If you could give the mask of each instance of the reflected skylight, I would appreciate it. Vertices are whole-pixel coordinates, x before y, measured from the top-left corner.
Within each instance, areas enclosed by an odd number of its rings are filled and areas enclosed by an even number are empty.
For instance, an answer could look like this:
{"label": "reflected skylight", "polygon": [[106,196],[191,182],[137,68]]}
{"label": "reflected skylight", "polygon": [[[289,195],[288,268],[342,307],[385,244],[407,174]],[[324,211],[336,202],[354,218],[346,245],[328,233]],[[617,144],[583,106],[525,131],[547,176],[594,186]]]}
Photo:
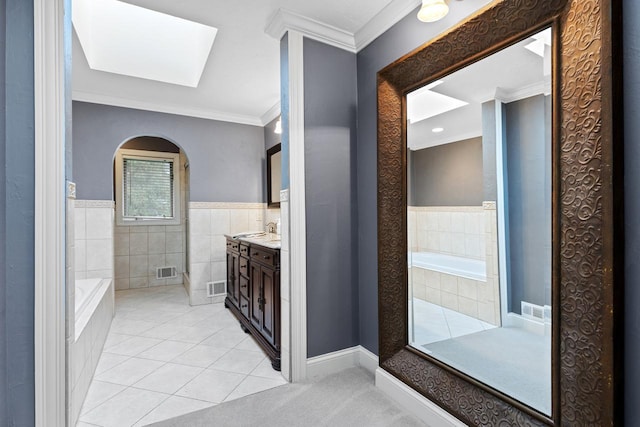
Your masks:
{"label": "reflected skylight", "polygon": [[408,119],[410,123],[415,123],[453,110],[469,104],[467,102],[445,95],[433,91],[431,90],[444,82],[442,80],[438,80],[422,88],[415,90],[407,95],[407,109]]}

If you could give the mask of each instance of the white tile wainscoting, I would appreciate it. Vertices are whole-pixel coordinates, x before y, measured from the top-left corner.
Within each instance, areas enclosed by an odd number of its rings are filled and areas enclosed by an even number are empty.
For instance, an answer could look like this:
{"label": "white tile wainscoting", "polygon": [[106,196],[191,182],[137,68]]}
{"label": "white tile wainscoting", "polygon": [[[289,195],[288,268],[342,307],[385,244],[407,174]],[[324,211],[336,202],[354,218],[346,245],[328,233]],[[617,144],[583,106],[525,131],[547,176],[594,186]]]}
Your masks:
{"label": "white tile wainscoting", "polygon": [[[197,305],[223,301],[222,297],[210,298],[206,296],[206,282],[226,280],[226,247],[224,235],[253,230],[265,230],[266,224],[277,221],[280,216],[280,209],[269,209],[265,203],[190,202],[186,221],[183,225],[167,226],[114,226],[114,202],[99,200],[75,200],[74,224],[75,277],[79,279],[92,278],[114,278],[115,289],[119,290],[179,284],[184,284],[190,296],[190,304]],[[174,266],[177,270],[177,277],[168,279],[156,279],[156,269],[165,266]],[[183,273],[187,273],[186,280]]]}
{"label": "white tile wainscoting", "polygon": [[280,209],[268,209],[265,203],[229,203],[207,202],[190,202],[189,207],[188,232],[189,252],[189,280],[190,304],[195,305],[224,301],[224,297],[211,298],[206,296],[206,283],[214,281],[226,281],[226,241],[224,235],[248,231],[264,231],[267,223],[276,222],[280,215]]}
{"label": "white tile wainscoting", "polygon": [[75,256],[75,279],[100,278],[114,278],[114,245],[113,241],[114,231],[114,202],[101,200],[75,200],[74,218]]}

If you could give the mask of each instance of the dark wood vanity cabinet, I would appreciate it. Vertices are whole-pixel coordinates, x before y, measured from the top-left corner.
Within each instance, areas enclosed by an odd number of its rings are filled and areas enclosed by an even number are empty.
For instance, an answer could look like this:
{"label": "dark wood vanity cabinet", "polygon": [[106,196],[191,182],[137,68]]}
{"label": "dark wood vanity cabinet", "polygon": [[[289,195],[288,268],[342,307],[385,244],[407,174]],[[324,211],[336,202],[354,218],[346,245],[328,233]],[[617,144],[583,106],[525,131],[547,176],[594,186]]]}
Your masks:
{"label": "dark wood vanity cabinet", "polygon": [[280,370],[280,249],[274,249],[252,243],[227,238],[227,275],[228,279],[227,294],[225,305],[236,316],[245,332],[251,333],[270,358],[274,369]]}
{"label": "dark wood vanity cabinet", "polygon": [[227,241],[227,251],[226,255],[227,263],[227,297],[235,306],[239,306],[239,242],[231,241]]}

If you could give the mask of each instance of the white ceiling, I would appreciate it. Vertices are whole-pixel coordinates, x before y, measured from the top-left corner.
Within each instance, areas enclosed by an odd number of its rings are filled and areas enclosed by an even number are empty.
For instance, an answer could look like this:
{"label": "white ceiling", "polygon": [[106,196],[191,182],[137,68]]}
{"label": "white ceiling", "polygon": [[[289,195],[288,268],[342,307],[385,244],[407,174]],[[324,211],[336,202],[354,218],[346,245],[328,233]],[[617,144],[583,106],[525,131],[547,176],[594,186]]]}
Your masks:
{"label": "white ceiling", "polygon": [[[193,88],[90,69],[74,29],[73,44],[73,99],[79,100],[158,111],[261,125],[275,117],[279,110],[279,41],[264,32],[280,8],[332,26],[352,35],[358,32],[392,0],[325,0],[319,1],[277,0],[126,0],[124,2],[217,28],[218,32],[198,86]],[[405,8],[412,8],[419,4],[419,0],[394,0]]]}
{"label": "white ceiling", "polygon": [[[74,30],[73,41],[73,99],[83,101],[263,126],[279,114],[280,89],[279,40],[283,33],[283,23],[290,28],[302,30],[308,36],[353,52],[359,51],[398,21],[420,5],[421,0],[142,0],[120,0],[127,3],[219,29],[197,88],[193,88],[91,69]],[[452,3],[449,15],[439,23],[425,24],[425,36],[433,36],[494,0],[465,0]]]}
{"label": "white ceiling", "polygon": [[[434,87],[431,91],[467,102],[467,105],[438,114],[417,122],[409,123],[407,127],[407,144],[410,149],[415,150],[458,141],[482,135],[482,119],[481,106],[484,102],[498,98],[505,102],[509,102],[542,93],[548,94],[550,89],[550,50],[548,48],[544,59],[527,47],[535,38],[528,38],[440,79],[443,82]],[[432,129],[439,127],[444,128],[443,132],[433,133]]]}

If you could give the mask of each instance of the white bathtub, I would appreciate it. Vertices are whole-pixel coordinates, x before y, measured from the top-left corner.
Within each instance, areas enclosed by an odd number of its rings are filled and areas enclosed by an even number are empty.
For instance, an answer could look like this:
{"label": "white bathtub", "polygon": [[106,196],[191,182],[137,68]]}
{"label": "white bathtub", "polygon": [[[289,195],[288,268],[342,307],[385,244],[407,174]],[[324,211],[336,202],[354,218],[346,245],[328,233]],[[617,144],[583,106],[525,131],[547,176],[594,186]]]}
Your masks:
{"label": "white bathtub", "polygon": [[103,279],[96,278],[92,279],[86,279],[76,280],[75,285],[75,309],[76,317],[85,310],[89,302],[93,296],[97,293],[101,283]]}
{"label": "white bathtub", "polygon": [[105,297],[113,299],[113,296],[108,294],[108,291],[113,292],[111,287],[112,279],[106,279],[94,278],[92,279],[84,279],[76,280],[75,285],[75,337],[78,338],[93,315],[94,312]]}
{"label": "white bathtub", "polygon": [[486,281],[486,263],[485,261],[462,257],[428,252],[410,252],[408,255],[408,263],[409,267],[417,267],[430,270],[480,281]]}
{"label": "white bathtub", "polygon": [[98,362],[110,327],[114,312],[114,288],[112,279],[96,279],[75,280],[75,322],[73,323],[75,338],[69,345],[69,367],[67,371],[67,379],[70,390],[70,411],[71,425],[75,425],[78,419],[83,402],[87,394],[88,388],[95,371]]}

